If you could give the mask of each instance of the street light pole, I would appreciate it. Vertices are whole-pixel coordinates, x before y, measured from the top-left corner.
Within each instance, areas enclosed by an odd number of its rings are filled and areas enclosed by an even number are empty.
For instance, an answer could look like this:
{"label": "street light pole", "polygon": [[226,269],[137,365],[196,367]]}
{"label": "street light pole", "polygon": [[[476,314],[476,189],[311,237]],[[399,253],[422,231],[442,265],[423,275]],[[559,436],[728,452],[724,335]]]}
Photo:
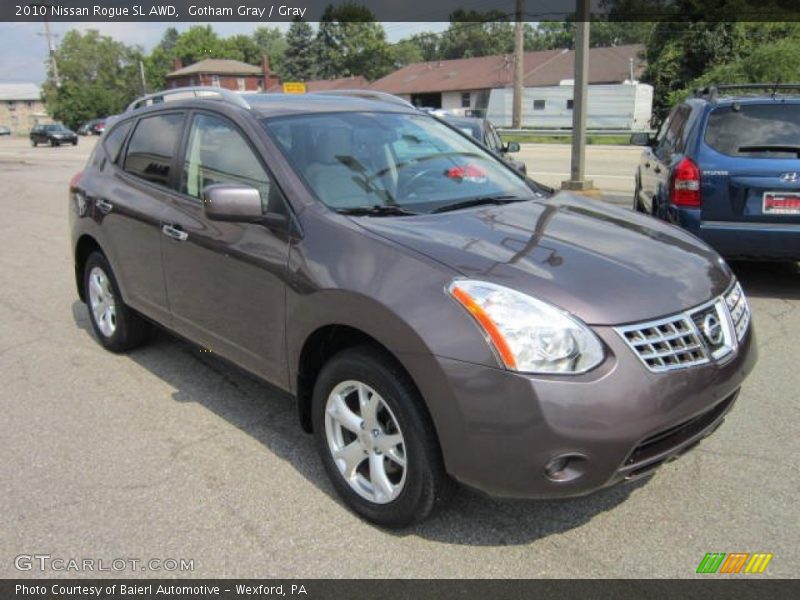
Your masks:
{"label": "street light pole", "polygon": [[524,0],[516,0],[514,59],[513,90],[512,119],[512,128],[517,129],[522,128],[522,105],[524,90],[524,33],[523,22]]}
{"label": "street light pole", "polygon": [[562,182],[562,189],[575,190],[586,190],[593,188],[593,182],[585,179],[586,116],[588,96],[588,70],[590,23],[590,0],[576,0],[576,30],[573,98],[573,124],[570,180]]}

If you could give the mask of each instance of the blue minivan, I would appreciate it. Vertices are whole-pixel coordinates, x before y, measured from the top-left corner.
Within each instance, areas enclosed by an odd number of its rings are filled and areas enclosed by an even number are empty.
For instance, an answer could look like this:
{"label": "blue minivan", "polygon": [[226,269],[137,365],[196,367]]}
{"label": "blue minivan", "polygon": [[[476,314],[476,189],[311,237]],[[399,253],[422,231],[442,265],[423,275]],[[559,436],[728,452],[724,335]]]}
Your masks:
{"label": "blue minivan", "polygon": [[644,133],[632,135],[631,144],[645,146],[636,174],[634,209],[674,223],[700,237],[727,258],[766,260],[800,260],[800,94],[800,85],[721,85],[700,90],[692,97],[674,107],[655,139]]}

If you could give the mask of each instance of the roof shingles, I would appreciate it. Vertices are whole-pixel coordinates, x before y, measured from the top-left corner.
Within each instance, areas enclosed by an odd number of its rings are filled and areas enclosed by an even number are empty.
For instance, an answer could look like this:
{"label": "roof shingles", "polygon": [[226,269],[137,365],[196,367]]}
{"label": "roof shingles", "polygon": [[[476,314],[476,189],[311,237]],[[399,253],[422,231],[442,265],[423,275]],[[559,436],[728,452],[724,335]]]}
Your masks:
{"label": "roof shingles", "polygon": [[[512,54],[411,64],[371,84],[373,89],[398,94],[487,89],[507,87],[513,84],[514,63]],[[645,67],[640,56],[644,49],[640,44],[604,48],[591,48],[589,55],[589,82],[593,84],[621,82],[630,77],[630,59],[634,60],[634,75],[638,76]],[[537,52],[526,52],[524,56],[524,84],[528,87],[557,85],[563,80],[572,79],[574,71],[574,50],[549,50]]]}

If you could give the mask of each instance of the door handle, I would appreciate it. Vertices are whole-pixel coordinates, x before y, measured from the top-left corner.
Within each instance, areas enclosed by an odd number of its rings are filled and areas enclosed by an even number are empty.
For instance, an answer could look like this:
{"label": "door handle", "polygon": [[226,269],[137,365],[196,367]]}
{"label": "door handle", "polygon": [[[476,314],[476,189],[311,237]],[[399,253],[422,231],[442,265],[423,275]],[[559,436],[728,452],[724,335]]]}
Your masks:
{"label": "door handle", "polygon": [[105,199],[101,198],[95,198],[95,205],[102,213],[107,214],[113,209],[113,205]]}
{"label": "door handle", "polygon": [[170,225],[164,224],[166,225],[162,225],[162,233],[167,236],[178,241],[186,241],[188,238],[188,233],[182,230],[177,226]]}

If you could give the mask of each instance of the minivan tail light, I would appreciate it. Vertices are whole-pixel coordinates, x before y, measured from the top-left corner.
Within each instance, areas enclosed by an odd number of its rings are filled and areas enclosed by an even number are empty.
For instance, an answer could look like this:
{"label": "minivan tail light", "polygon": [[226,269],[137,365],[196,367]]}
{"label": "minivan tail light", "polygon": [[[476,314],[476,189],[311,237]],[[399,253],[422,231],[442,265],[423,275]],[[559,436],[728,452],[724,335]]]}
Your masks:
{"label": "minivan tail light", "polygon": [[684,207],[701,207],[700,176],[700,170],[694,161],[687,157],[685,157],[675,166],[670,187],[670,200],[673,205]]}

